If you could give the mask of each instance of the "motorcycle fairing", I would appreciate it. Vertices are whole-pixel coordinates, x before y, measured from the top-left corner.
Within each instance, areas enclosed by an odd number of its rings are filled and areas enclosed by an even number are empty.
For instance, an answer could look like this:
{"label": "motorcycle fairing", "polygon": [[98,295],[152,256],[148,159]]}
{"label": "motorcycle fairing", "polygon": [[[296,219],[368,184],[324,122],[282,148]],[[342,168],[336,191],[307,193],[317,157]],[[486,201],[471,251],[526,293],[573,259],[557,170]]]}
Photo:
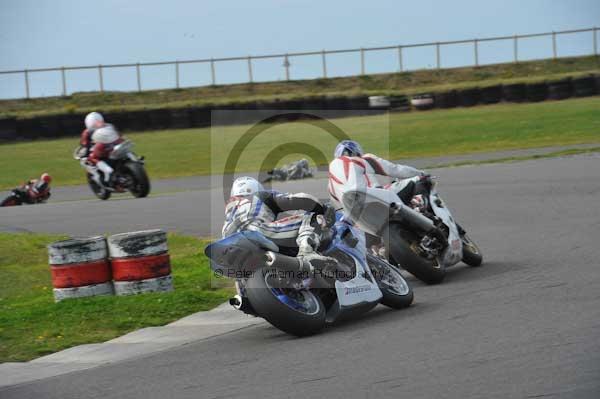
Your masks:
{"label": "motorcycle fairing", "polygon": [[270,251],[279,252],[278,246],[258,232],[254,231],[243,231],[231,235],[220,240],[212,243],[205,248],[205,254],[211,260],[210,265],[212,270],[228,277],[230,273],[239,271],[250,272],[263,265],[265,261],[265,252]]}
{"label": "motorcycle fairing", "polygon": [[449,229],[448,242],[448,246],[442,255],[440,262],[446,266],[450,266],[459,262],[462,258],[462,243],[457,226],[448,208],[447,208],[434,187],[430,191],[429,201],[430,199],[430,204],[436,216],[440,218]]}

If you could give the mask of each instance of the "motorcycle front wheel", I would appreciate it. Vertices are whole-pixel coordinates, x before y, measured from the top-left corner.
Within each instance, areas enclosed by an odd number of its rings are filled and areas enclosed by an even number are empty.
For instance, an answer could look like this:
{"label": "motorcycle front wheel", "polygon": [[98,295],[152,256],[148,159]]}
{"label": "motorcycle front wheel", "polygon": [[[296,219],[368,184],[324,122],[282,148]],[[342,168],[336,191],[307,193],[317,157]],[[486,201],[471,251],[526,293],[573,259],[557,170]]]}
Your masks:
{"label": "motorcycle front wheel", "polygon": [[481,265],[483,258],[479,248],[470,238],[466,233],[461,236],[463,247],[463,254],[462,261],[469,266],[476,267]]}
{"label": "motorcycle front wheel", "polygon": [[367,261],[373,275],[383,295],[381,302],[384,305],[396,309],[406,308],[412,304],[414,299],[414,293],[398,269],[384,260],[371,254],[367,254]]}
{"label": "motorcycle front wheel", "polygon": [[268,267],[263,267],[255,271],[253,275],[246,283],[246,294],[251,305],[258,315],[280,330],[299,337],[312,335],[320,331],[326,325],[326,310],[321,298],[308,289],[299,289],[292,287],[280,278],[278,271]]}
{"label": "motorcycle front wheel", "polygon": [[100,186],[94,181],[92,177],[88,173],[87,180],[88,178],[88,183],[92,191],[96,196],[98,198],[102,200],[108,200],[111,196],[111,192]]}

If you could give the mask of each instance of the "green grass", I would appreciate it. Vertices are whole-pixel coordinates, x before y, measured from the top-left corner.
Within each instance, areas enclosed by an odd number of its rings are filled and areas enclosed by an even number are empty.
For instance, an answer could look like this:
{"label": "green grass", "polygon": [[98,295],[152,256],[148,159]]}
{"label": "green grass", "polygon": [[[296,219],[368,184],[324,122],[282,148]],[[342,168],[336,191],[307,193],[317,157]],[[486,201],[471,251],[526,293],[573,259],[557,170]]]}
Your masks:
{"label": "green grass", "polygon": [[[439,156],[545,146],[600,142],[600,97],[523,104],[504,104],[466,108],[335,119],[333,123],[362,143],[367,151],[393,158]],[[148,169],[151,179],[223,173],[226,159],[235,143],[250,126],[224,126],[211,130],[207,128],[136,133],[126,135],[136,143],[138,153],[146,156]],[[39,175],[44,170],[54,175],[55,185],[84,184],[84,174],[78,163],[69,156],[77,142],[76,138],[59,140],[27,142],[0,145],[0,189],[11,188],[28,178]],[[337,142],[321,129],[304,123],[294,122],[272,127],[253,141],[241,154],[237,171],[257,171],[267,153],[280,143],[297,142],[311,143],[329,157]],[[299,156],[293,155],[281,159],[282,163]]]}
{"label": "green grass", "polygon": [[295,99],[326,95],[338,95],[347,96],[365,94],[369,95],[382,94],[412,94],[420,92],[437,92],[457,88],[477,86],[483,87],[501,83],[528,82],[559,79],[568,76],[576,76],[600,71],[600,58],[592,56],[502,64],[437,70],[422,70],[407,72],[324,79],[298,80],[294,81],[210,86],[197,88],[160,90],[140,92],[78,93],[64,97],[39,98],[26,100],[0,100],[0,115],[24,117],[47,114],[81,113],[99,109],[104,112],[131,110],[241,103],[279,99]]}
{"label": "green grass", "polygon": [[169,235],[169,242],[175,291],[168,293],[155,293],[124,297],[110,296],[75,299],[54,303],[49,268],[47,264],[47,244],[62,237],[52,235],[0,233],[0,324],[0,362],[13,361],[24,361],[77,345],[105,341],[143,327],[163,325],[197,311],[207,310],[223,302],[232,292],[230,288],[211,288],[211,276],[206,257],[201,253],[207,241],[178,235]]}

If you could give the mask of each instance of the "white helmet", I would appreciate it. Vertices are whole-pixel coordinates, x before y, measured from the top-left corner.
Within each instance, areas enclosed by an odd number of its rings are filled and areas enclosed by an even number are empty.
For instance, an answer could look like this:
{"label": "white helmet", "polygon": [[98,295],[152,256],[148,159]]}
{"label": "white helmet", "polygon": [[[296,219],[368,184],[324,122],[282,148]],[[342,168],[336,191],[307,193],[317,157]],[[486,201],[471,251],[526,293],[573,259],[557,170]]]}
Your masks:
{"label": "white helmet", "polygon": [[231,197],[238,196],[244,196],[251,195],[257,192],[264,190],[263,186],[255,179],[251,177],[238,177],[233,183],[231,191]]}
{"label": "white helmet", "polygon": [[101,127],[104,123],[104,119],[102,115],[100,113],[96,112],[90,112],[85,118],[85,125],[87,129],[95,129]]}
{"label": "white helmet", "polygon": [[109,124],[96,130],[92,135],[92,142],[106,144],[110,144],[114,142],[120,138],[119,134],[113,126]]}

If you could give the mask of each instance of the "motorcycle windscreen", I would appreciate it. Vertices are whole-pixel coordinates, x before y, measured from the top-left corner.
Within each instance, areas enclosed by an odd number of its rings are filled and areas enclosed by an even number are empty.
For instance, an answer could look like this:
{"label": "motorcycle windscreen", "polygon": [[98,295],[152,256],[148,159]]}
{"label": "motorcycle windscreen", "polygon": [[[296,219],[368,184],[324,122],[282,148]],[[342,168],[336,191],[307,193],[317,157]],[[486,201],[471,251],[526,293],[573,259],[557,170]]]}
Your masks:
{"label": "motorcycle windscreen", "polygon": [[345,212],[356,225],[362,230],[370,234],[378,236],[389,225],[390,205],[394,200],[389,191],[381,189],[370,189],[367,191],[348,191],[343,194],[342,199],[342,204]]}
{"label": "motorcycle windscreen", "polygon": [[257,232],[251,231],[244,231],[232,235],[210,244],[206,247],[204,252],[211,261],[211,269],[217,271],[223,275],[228,276],[239,271],[244,272],[251,272],[265,264],[265,251],[272,251],[278,252],[279,248],[272,242]]}

